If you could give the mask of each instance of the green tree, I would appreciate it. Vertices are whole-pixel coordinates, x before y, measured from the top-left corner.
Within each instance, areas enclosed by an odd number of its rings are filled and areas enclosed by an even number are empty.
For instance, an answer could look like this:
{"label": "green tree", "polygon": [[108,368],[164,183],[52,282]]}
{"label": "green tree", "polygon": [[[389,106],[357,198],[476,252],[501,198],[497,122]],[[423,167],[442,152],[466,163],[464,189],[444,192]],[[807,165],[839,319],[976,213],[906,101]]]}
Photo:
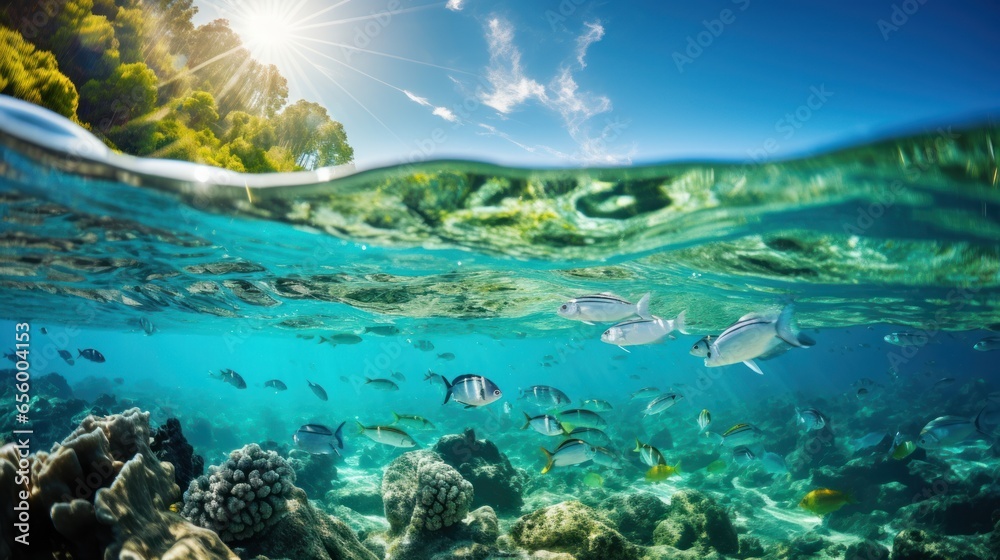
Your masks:
{"label": "green tree", "polygon": [[180,112],[185,116],[187,125],[192,128],[198,130],[207,128],[215,124],[219,119],[215,101],[210,93],[203,91],[195,91],[188,97],[181,102],[180,108]]}
{"label": "green tree", "polygon": [[298,166],[305,169],[312,169],[326,165],[347,163],[353,160],[353,150],[347,142],[346,134],[341,124],[331,120],[325,108],[317,103],[299,100],[285,108],[277,118],[275,127],[279,145],[289,150]]}
{"label": "green tree", "polygon": [[151,112],[155,105],[157,78],[154,72],[143,62],[119,65],[106,80],[89,80],[80,90],[81,99],[80,114],[81,119],[98,127],[101,132],[106,132],[112,127],[120,125]]}
{"label": "green tree", "polygon": [[49,52],[38,50],[31,44],[25,41],[22,35],[5,27],[0,27],[0,93],[13,96],[48,108],[75,121],[78,104],[78,92],[69,78],[60,72],[54,55]]}

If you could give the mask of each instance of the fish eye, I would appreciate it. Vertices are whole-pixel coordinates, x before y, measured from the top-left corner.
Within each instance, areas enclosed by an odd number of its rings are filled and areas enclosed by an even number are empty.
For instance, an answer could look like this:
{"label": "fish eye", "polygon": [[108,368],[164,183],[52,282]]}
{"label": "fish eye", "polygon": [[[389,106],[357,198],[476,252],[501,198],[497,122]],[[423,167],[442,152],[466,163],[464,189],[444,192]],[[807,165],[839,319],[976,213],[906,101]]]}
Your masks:
{"label": "fish eye", "polygon": [[501,395],[501,391],[498,389],[497,389],[493,392],[495,396],[499,396]]}
{"label": "fish eye", "polygon": [[559,308],[564,311],[568,309],[568,305],[566,304],[564,304]]}

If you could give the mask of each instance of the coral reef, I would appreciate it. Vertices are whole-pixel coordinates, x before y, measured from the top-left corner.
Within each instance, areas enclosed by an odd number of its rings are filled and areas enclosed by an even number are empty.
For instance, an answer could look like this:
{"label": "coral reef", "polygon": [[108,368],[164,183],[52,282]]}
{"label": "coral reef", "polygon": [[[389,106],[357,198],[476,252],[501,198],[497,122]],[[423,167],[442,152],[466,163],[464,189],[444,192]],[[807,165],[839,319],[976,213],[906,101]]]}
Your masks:
{"label": "coral reef", "polygon": [[465,517],[473,500],[473,486],[455,470],[430,451],[415,451],[406,453],[394,460],[387,469],[383,479],[382,494],[386,515],[392,534],[399,534],[405,531],[435,531],[455,524]]}
{"label": "coral reef", "polygon": [[336,456],[332,454],[316,455],[297,450],[291,450],[288,460],[289,466],[295,471],[298,484],[312,499],[321,499],[331,488],[331,484],[337,477]]}
{"label": "coral reef", "polygon": [[524,476],[512,466],[507,456],[500,452],[494,442],[476,439],[473,429],[466,429],[462,435],[444,435],[433,448],[446,463],[455,468],[475,489],[475,500],[472,507],[488,505],[502,513],[518,513],[523,503],[522,492]]}
{"label": "coral reef", "polygon": [[286,461],[274,452],[265,452],[255,443],[231,452],[227,461],[221,465],[210,467],[209,474],[193,480],[184,495],[183,516],[198,525],[216,531],[225,542],[247,539],[280,521],[287,509],[287,502],[294,488],[295,474]]}
{"label": "coral reef", "polygon": [[723,554],[736,554],[739,549],[737,533],[724,509],[708,496],[695,490],[684,490],[672,495],[667,517],[657,525],[654,534],[654,542],[659,545],[667,545],[683,550],[695,547],[710,547]]}
{"label": "coral reef", "polygon": [[385,509],[381,493],[381,487],[366,477],[349,480],[340,480],[333,481],[333,488],[325,494],[325,501],[330,506],[343,505],[359,513],[369,515],[384,515]]}
{"label": "coral reef", "polygon": [[843,557],[844,560],[888,560],[890,552],[887,548],[876,542],[869,540],[864,540],[848,546]]}
{"label": "coral reef", "polygon": [[640,492],[632,494],[614,494],[600,504],[600,508],[617,526],[619,531],[632,542],[648,545],[653,544],[653,533],[659,521],[667,515],[669,508],[661,499],[647,492]]}
{"label": "coral reef", "polygon": [[985,545],[970,540],[943,536],[917,529],[908,529],[897,534],[893,542],[892,555],[892,560],[981,560],[995,558],[997,552],[994,548],[991,552]]}
{"label": "coral reef", "polygon": [[539,510],[520,518],[510,530],[510,536],[514,543],[530,551],[546,551],[552,553],[566,553],[579,560],[628,560],[637,559],[642,556],[642,549],[627,540],[607,522],[602,521],[596,511],[576,501],[567,501]]}
{"label": "coral reef", "polygon": [[161,427],[154,432],[150,447],[159,460],[168,462],[174,466],[174,473],[175,481],[180,488],[187,488],[192,480],[202,475],[204,471],[204,459],[200,456],[194,454],[193,447],[189,444],[182,431],[180,421],[175,418],[169,418]]}

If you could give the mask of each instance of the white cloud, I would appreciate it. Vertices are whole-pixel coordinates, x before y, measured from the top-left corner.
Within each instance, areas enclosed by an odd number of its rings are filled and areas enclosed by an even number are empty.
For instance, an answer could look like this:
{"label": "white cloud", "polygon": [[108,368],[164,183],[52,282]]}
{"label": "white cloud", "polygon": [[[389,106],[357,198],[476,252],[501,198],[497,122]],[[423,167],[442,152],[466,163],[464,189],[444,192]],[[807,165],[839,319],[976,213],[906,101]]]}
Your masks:
{"label": "white cloud", "polygon": [[498,18],[494,18],[489,21],[487,39],[490,56],[490,65],[487,69],[487,79],[492,87],[493,92],[483,92],[480,96],[481,102],[503,114],[508,114],[522,103],[533,97],[544,98],[546,88],[534,80],[526,77],[520,63],[521,52],[513,45],[514,29],[510,23]]}
{"label": "white cloud", "polygon": [[584,23],[588,30],[586,33],[577,38],[577,48],[576,53],[578,63],[582,69],[586,67],[585,56],[590,45],[599,41],[604,37],[604,29],[599,20],[592,23]]}
{"label": "white cloud", "polygon": [[448,0],[446,7],[447,9],[455,11],[461,11],[464,6],[465,0]]}
{"label": "white cloud", "polygon": [[430,106],[432,105],[426,98],[420,97],[406,90],[402,90],[405,95],[411,100],[423,106]]}
{"label": "white cloud", "polygon": [[458,118],[450,109],[443,107],[435,107],[431,114],[433,114],[440,117],[445,120],[451,122],[457,122]]}
{"label": "white cloud", "polygon": [[419,96],[407,90],[401,90],[410,100],[422,106],[433,108],[432,114],[450,122],[459,122],[459,118],[449,109],[445,107],[435,107],[427,98]]}

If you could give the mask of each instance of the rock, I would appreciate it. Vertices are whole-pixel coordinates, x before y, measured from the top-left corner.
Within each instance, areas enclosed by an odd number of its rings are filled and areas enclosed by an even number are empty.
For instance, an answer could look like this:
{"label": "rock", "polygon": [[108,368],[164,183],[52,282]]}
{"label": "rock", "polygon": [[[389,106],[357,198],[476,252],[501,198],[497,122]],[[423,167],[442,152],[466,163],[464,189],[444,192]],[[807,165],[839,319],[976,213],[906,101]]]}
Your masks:
{"label": "rock", "polygon": [[661,545],[668,545],[683,550],[697,546],[704,547],[708,546],[723,554],[736,554],[740,548],[736,532],[725,510],[702,492],[691,490],[684,490],[672,495],[667,518],[658,524],[654,532],[654,543]]}
{"label": "rock", "polygon": [[356,477],[349,480],[339,480],[333,481],[334,488],[326,493],[325,498],[326,503],[331,506],[338,505],[346,506],[355,511],[367,515],[374,515],[383,516],[385,511],[381,493],[381,486],[369,478]]}
{"label": "rock", "polygon": [[454,468],[475,487],[475,499],[472,506],[490,505],[502,513],[518,513],[522,505],[523,476],[511,464],[507,456],[500,452],[495,444],[487,440],[477,440],[474,431],[469,429],[461,435],[447,435],[442,437],[433,448],[445,462]]}
{"label": "rock", "polygon": [[765,553],[764,548],[759,539],[755,537],[745,536],[739,538],[739,550],[737,556],[741,558],[763,557]]}
{"label": "rock", "polygon": [[569,554],[578,560],[628,560],[641,558],[641,549],[627,541],[621,534],[600,518],[594,510],[576,501],[567,501],[539,510],[520,518],[511,529],[510,536],[517,545],[530,551],[544,551]]}
{"label": "rock", "polygon": [[614,522],[621,533],[632,542],[648,545],[653,544],[653,533],[659,521],[667,515],[669,508],[661,499],[647,492],[640,492],[632,494],[615,494],[601,503],[600,508],[610,520]]}
{"label": "rock", "polygon": [[992,482],[976,490],[962,491],[951,487],[942,480],[938,480],[936,489],[929,499],[912,504],[900,509],[896,514],[903,526],[926,529],[931,531],[949,535],[965,535],[990,532],[993,528],[992,512],[1000,510],[1000,489]]}
{"label": "rock", "polygon": [[893,542],[892,555],[892,560],[980,560],[991,558],[991,552],[984,545],[969,538],[963,538],[945,537],[921,530],[913,529],[908,529],[897,534]]}
{"label": "rock", "polygon": [[793,538],[790,543],[790,548],[800,554],[810,556],[814,555],[825,548],[829,543],[813,530],[803,535],[799,535]]}
{"label": "rock", "polygon": [[300,560],[379,560],[371,551],[364,547],[352,530],[342,521],[327,515],[313,507],[302,489],[294,487],[287,504],[287,513],[263,535],[240,542],[243,549],[242,558],[274,559],[285,558]]}
{"label": "rock", "polygon": [[48,374],[41,376],[34,380],[34,383],[32,388],[34,393],[41,394],[51,397],[68,400],[73,398],[73,392],[65,378],[57,373],[53,372]]}
{"label": "rock", "polygon": [[889,560],[889,550],[877,542],[870,540],[865,540],[849,545],[843,556],[843,560]]}
{"label": "rock", "polygon": [[174,467],[175,482],[182,488],[187,488],[192,480],[204,474],[204,459],[200,456],[194,454],[193,448],[187,441],[182,432],[180,421],[175,418],[168,418],[164,425],[154,432],[150,448],[159,460],[171,463]]}
{"label": "rock", "polygon": [[332,483],[337,477],[337,469],[335,465],[336,457],[332,454],[316,455],[297,450],[292,450],[289,455],[288,463],[296,473],[297,485],[301,488],[313,499],[321,499],[331,489]]}

